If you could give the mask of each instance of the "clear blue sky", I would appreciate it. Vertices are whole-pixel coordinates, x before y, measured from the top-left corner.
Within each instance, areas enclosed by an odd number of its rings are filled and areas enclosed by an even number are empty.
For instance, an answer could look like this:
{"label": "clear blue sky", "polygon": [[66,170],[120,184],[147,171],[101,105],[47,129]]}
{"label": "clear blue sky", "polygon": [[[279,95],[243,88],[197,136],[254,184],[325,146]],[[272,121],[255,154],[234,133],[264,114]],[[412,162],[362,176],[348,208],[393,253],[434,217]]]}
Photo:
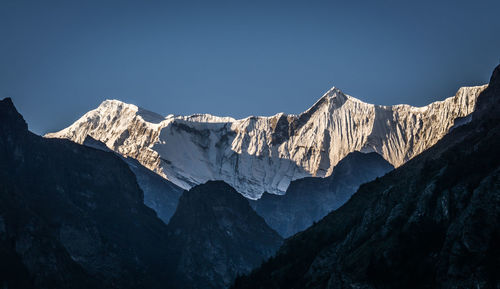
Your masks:
{"label": "clear blue sky", "polygon": [[453,95],[459,86],[487,83],[492,69],[500,62],[500,0],[454,1],[213,1],[40,1],[0,0],[0,98],[10,96],[27,121],[31,130],[40,134],[65,127],[107,98],[114,98],[133,103],[161,114],[189,114],[202,112],[237,117],[252,115],[270,115],[278,112],[299,113],[309,107],[333,85],[347,93],[370,103],[387,104],[407,103],[418,106]]}

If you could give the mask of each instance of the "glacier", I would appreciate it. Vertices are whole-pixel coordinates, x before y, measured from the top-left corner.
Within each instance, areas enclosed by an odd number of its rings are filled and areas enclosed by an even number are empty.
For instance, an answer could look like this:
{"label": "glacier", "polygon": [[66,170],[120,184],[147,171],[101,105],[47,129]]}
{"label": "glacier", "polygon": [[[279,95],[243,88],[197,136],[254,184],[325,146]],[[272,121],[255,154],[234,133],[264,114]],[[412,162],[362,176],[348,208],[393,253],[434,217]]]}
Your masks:
{"label": "glacier", "polygon": [[202,114],[183,116],[169,115],[165,117],[134,105],[115,100],[106,100],[95,109],[88,112],[70,126],[58,132],[45,135],[50,138],[64,138],[81,144],[89,136],[104,143],[110,149],[125,156],[135,158],[143,165],[182,188],[187,189],[210,180],[223,180],[249,199],[258,199],[265,192],[273,194],[284,194],[291,181],[305,177],[328,177],[338,162],[353,151],[376,152],[394,166],[398,167],[433,145],[453,127],[473,112],[477,97],[487,86],[461,87],[454,96],[420,107],[405,105],[382,106],[367,103],[346,94],[334,87],[325,93],[312,107],[298,115],[279,113],[272,116],[255,116],[239,119]]}

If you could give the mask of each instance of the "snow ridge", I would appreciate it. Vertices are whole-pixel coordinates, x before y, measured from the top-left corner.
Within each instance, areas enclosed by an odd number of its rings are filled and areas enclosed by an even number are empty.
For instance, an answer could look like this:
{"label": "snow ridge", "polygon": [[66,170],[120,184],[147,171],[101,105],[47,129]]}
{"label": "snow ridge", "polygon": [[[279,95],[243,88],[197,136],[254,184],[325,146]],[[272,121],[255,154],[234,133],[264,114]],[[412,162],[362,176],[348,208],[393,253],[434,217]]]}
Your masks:
{"label": "snow ridge", "polygon": [[104,143],[111,149],[126,156],[135,158],[145,166],[178,185],[186,189],[209,180],[224,180],[249,199],[258,199],[264,191],[275,194],[283,194],[292,180],[308,176],[326,177],[330,175],[335,165],[352,151],[377,152],[393,165],[398,167],[434,144],[446,134],[455,123],[455,119],[465,117],[473,111],[477,97],[487,86],[461,87],[455,96],[420,107],[405,105],[384,106],[369,104],[345,94],[335,87],[326,92],[311,108],[298,115],[277,114],[269,117],[253,116],[238,120],[230,117],[220,117],[204,114],[185,116],[168,115],[164,117],[136,106],[116,100],[106,100],[97,108],[87,113],[70,126],[56,133],[49,133],[45,137],[66,138],[82,144],[87,134]]}

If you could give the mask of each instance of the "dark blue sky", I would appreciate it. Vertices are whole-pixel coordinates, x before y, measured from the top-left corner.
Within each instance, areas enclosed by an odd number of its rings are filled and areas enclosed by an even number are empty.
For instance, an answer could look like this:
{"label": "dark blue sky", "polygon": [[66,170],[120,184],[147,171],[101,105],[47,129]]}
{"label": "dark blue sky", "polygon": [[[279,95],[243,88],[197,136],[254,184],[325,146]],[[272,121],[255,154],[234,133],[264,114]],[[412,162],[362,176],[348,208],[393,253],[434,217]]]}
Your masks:
{"label": "dark blue sky", "polygon": [[270,115],[278,112],[299,113],[309,107],[331,86],[337,86],[345,92],[370,103],[385,104],[407,103],[418,106],[453,95],[460,86],[486,84],[492,70],[500,60],[500,0],[454,1],[226,1],[38,1],[0,0],[0,98],[11,96],[33,131],[40,134],[61,129],[107,98],[114,98],[133,103],[162,114],[189,114],[202,112],[239,117],[251,115]]}

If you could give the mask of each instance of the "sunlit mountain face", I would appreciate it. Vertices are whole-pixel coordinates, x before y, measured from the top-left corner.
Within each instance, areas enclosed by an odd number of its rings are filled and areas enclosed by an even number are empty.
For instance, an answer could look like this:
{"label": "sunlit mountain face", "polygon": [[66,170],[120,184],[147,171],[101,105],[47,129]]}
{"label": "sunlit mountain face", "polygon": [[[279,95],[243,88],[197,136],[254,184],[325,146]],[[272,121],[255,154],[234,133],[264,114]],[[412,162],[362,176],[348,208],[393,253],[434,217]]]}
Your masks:
{"label": "sunlit mountain face", "polygon": [[69,139],[81,144],[89,136],[104,143],[108,148],[120,154],[137,159],[141,164],[181,187],[187,189],[210,180],[224,180],[247,198],[258,199],[264,192],[281,195],[285,193],[291,181],[306,177],[330,177],[336,165],[351,152],[360,151],[365,153],[376,152],[396,168],[433,145],[453,127],[467,121],[474,108],[477,97],[487,86],[461,87],[455,96],[421,107],[414,107],[406,105],[384,106],[365,103],[334,88],[325,93],[314,105],[299,115],[278,114],[268,117],[249,117],[237,120],[229,117],[218,117],[206,114],[186,116],[162,116],[133,105],[114,100],[103,101],[97,108],[88,112],[70,126],[56,133],[49,133],[45,137]]}

